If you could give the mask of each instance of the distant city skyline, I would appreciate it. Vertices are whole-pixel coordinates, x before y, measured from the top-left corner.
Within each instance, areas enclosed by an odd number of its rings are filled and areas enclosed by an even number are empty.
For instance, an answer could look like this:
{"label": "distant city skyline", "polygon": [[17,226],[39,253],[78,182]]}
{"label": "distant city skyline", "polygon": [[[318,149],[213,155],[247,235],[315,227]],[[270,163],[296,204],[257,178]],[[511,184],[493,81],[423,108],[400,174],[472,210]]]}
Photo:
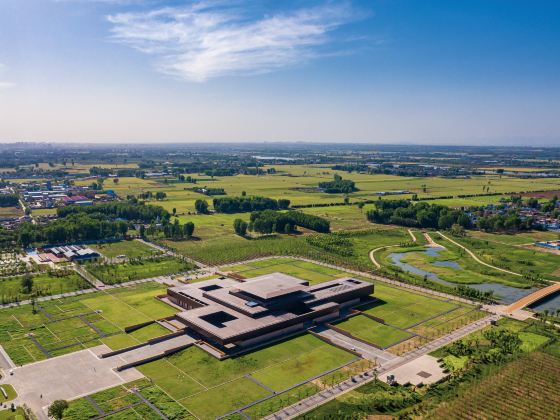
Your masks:
{"label": "distant city skyline", "polygon": [[402,144],[560,146],[560,3],[553,1],[490,0],[417,2],[401,0],[288,0],[284,1],[258,0],[0,0],[0,143],[21,141],[131,143],[241,142],[300,142]]}

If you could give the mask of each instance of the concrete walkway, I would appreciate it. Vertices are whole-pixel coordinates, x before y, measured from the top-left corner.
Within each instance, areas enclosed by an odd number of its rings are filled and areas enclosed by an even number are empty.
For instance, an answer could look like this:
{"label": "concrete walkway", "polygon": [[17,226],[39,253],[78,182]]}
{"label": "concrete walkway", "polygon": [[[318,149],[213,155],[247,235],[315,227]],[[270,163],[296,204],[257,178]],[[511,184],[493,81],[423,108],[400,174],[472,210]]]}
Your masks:
{"label": "concrete walkway", "polygon": [[121,361],[120,366],[126,364],[137,362],[144,359],[160,355],[169,350],[190,344],[194,344],[195,339],[187,335],[181,335],[153,344],[151,344],[119,354]]}

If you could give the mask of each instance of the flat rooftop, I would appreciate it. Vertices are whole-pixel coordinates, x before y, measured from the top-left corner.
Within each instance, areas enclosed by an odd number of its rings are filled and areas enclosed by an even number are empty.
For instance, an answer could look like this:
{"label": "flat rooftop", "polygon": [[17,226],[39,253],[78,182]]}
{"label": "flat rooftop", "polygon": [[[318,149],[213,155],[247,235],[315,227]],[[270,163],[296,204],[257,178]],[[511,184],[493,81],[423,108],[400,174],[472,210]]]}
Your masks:
{"label": "flat rooftop", "polygon": [[256,297],[262,300],[268,300],[296,292],[302,291],[308,286],[308,282],[296,278],[282,273],[273,273],[271,274],[265,275],[252,279],[240,284],[237,288],[238,290]]}
{"label": "flat rooftop", "polygon": [[282,273],[272,273],[243,281],[237,281],[229,278],[209,280],[168,289],[171,298],[185,303],[192,308],[177,314],[177,318],[200,333],[208,336],[222,343],[232,342],[256,334],[263,334],[290,324],[300,323],[306,320],[314,319],[328,313],[337,312],[342,304],[368,296],[374,291],[371,283],[347,277],[309,286],[308,282]]}

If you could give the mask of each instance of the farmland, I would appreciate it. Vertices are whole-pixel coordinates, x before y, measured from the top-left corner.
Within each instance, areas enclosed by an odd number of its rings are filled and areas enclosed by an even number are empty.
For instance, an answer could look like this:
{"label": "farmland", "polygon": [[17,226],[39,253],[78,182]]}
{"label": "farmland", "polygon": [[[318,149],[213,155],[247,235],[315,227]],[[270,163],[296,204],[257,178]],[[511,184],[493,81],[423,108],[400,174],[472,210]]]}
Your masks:
{"label": "farmland", "polygon": [[560,375],[560,359],[542,352],[533,352],[511,364],[496,374],[485,379],[475,387],[471,388],[459,397],[448,403],[443,404],[427,418],[470,418],[474,417],[493,418],[556,418],[558,414],[558,402],[560,397],[557,382]]}

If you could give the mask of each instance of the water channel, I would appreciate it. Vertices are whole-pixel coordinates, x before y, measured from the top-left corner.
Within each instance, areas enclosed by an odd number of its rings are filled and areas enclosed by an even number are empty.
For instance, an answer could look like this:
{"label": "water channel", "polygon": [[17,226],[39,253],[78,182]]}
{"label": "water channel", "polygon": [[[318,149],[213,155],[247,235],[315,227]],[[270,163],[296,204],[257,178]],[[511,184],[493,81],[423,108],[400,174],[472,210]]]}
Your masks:
{"label": "water channel", "polygon": [[[523,297],[537,290],[537,288],[522,289],[497,283],[483,283],[479,284],[468,284],[467,286],[483,292],[491,290],[501,303],[508,304],[518,300]],[[454,287],[460,283],[453,283],[439,278],[436,273],[431,272],[402,261],[402,259],[406,256],[406,252],[392,253],[388,256],[393,264],[397,266],[406,272],[427,278],[438,283]],[[545,309],[553,311],[560,308],[560,292],[540,301],[531,306],[534,310],[541,311]],[[461,266],[454,261],[435,261],[430,264],[436,266],[450,268],[454,270],[462,270]],[[434,257],[437,257],[444,248],[431,247],[419,253]]]}

